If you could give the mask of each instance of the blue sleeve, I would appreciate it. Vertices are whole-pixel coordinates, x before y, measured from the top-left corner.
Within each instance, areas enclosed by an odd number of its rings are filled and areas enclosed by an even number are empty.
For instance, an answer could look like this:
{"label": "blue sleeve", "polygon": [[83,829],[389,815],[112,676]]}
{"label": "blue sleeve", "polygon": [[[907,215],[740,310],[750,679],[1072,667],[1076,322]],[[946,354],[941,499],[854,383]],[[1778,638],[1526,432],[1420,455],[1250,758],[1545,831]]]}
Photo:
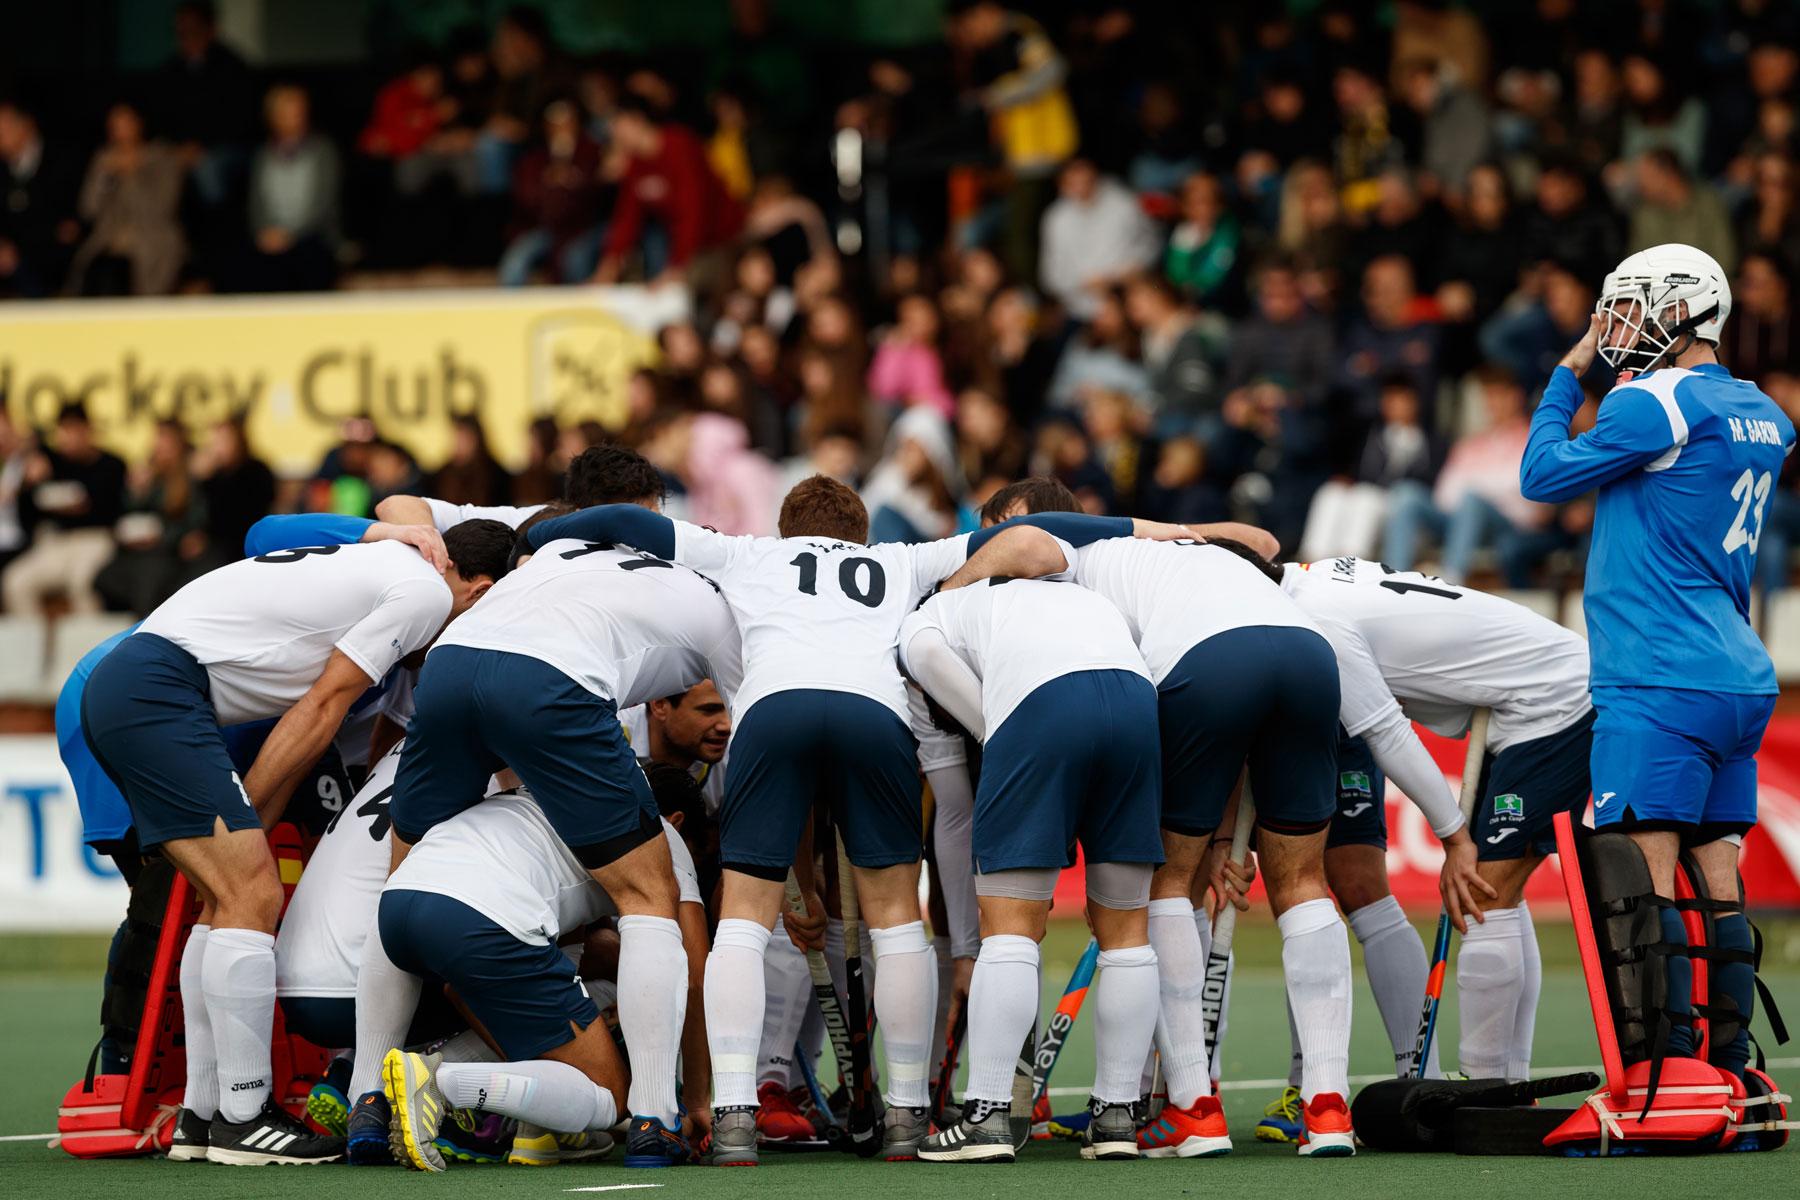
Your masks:
{"label": "blue sleeve", "polygon": [[673,559],[675,552],[675,525],[669,518],[635,504],[614,504],[593,507],[538,523],[527,532],[527,540],[533,551],[559,538],[599,543],[619,543],[634,547],[665,559]]}
{"label": "blue sleeve", "polygon": [[1019,525],[1027,525],[1041,529],[1078,548],[1103,539],[1133,536],[1134,527],[1132,519],[1127,517],[1101,517],[1075,513],[1054,512],[1020,516],[972,534],[968,544],[968,555],[972,555],[1002,530]]}
{"label": "blue sleeve", "polygon": [[266,516],[255,523],[245,535],[244,551],[245,557],[254,557],[276,551],[313,546],[358,543],[364,534],[375,522],[366,519],[327,513],[309,513],[303,514]]}
{"label": "blue sleeve", "polygon": [[1584,397],[1574,371],[1559,365],[1554,371],[1533,419],[1521,466],[1521,490],[1526,499],[1550,504],[1574,499],[1657,458],[1675,444],[1670,417],[1656,397],[1643,388],[1630,385],[1617,389],[1602,403],[1595,428],[1571,440],[1567,427]]}

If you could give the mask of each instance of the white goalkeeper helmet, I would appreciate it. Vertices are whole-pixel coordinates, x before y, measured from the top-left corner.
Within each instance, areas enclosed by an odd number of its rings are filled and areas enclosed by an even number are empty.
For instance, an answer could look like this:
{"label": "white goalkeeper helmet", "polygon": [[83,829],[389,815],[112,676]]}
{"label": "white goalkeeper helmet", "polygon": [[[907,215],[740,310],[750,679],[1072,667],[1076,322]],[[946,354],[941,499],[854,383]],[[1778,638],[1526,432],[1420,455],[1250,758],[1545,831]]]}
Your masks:
{"label": "white goalkeeper helmet", "polygon": [[1723,268],[1709,254],[1686,244],[1670,243],[1629,254],[1605,279],[1594,311],[1603,319],[1597,352],[1616,370],[1648,371],[1685,350],[1696,339],[1717,345],[1731,306],[1731,291]]}

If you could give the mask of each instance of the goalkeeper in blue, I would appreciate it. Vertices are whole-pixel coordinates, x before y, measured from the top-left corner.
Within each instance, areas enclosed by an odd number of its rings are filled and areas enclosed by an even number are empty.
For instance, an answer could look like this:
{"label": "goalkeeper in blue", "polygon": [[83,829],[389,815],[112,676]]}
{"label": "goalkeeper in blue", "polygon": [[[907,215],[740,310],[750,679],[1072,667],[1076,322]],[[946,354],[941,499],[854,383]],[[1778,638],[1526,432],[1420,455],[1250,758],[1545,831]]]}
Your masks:
{"label": "goalkeeper in blue", "polygon": [[[1737,861],[1743,836],[1757,821],[1756,754],[1778,693],[1772,662],[1749,621],[1750,586],[1770,492],[1797,435],[1787,415],[1753,383],[1735,378],[1718,360],[1718,342],[1732,302],[1724,271],[1713,258],[1689,245],[1668,244],[1630,254],[1606,279],[1589,330],[1555,370],[1534,418],[1521,469],[1523,494],[1553,504],[1598,490],[1584,602],[1591,647],[1591,688],[1597,716],[1590,762],[1596,827],[1624,832],[1642,855],[1655,895],[1619,899],[1659,910],[1661,944],[1643,947],[1667,972],[1666,999],[1641,1020],[1664,1031],[1670,1056],[1698,1056],[1697,1017],[1710,1028],[1709,1062],[1741,1080],[1747,1063],[1754,974],[1752,934],[1744,914]],[[1678,863],[1689,854],[1688,877],[1703,880],[1712,930],[1708,947],[1691,946],[1674,901]],[[1597,354],[1620,374],[1591,431],[1571,439],[1569,421],[1584,397],[1577,381]],[[1696,1010],[1691,1001],[1693,957],[1711,961],[1709,999]]]}

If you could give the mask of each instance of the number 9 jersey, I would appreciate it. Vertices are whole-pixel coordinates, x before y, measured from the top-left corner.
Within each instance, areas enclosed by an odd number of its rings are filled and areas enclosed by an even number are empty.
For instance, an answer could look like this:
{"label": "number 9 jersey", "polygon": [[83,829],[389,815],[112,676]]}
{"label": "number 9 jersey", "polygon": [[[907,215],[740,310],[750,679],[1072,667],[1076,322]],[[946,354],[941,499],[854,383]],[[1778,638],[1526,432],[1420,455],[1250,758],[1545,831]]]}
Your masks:
{"label": "number 9 jersey", "polygon": [[1716,364],[1653,371],[1614,388],[1603,400],[1594,429],[1570,440],[1567,423],[1583,397],[1573,371],[1556,369],[1533,421],[1521,473],[1526,498],[1558,503],[1599,488],[1583,600],[1591,642],[1592,686],[1651,686],[1739,694],[1773,694],[1778,690],[1771,661],[1749,621],[1750,589],[1761,533],[1785,457],[1795,446],[1795,426],[1767,394]]}

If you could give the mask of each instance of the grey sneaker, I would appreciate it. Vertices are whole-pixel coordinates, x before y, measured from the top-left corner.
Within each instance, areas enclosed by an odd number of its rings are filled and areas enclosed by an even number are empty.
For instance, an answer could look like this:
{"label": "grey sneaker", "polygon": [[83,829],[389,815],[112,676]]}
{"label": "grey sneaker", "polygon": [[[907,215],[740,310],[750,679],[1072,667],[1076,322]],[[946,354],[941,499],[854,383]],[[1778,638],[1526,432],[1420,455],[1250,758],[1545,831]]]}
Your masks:
{"label": "grey sneaker", "polygon": [[918,1146],[917,1157],[926,1162],[1014,1162],[1016,1153],[1009,1125],[1009,1106],[971,1099],[965,1102],[963,1118],[927,1138]]}
{"label": "grey sneaker", "polygon": [[395,1160],[418,1170],[436,1173],[444,1172],[447,1166],[435,1142],[439,1128],[449,1112],[449,1105],[435,1084],[435,1072],[442,1060],[439,1054],[422,1055],[392,1048],[385,1057],[382,1066],[383,1088],[392,1112],[389,1136],[390,1149]]}
{"label": "grey sneaker", "polygon": [[1138,1105],[1134,1103],[1106,1103],[1090,1096],[1089,1104],[1090,1120],[1083,1137],[1081,1157],[1092,1160],[1112,1160],[1135,1159],[1140,1155],[1137,1141]]}
{"label": "grey sneaker", "polygon": [[920,1146],[931,1129],[927,1107],[906,1107],[894,1106],[888,1108],[884,1115],[882,1155],[887,1161],[910,1161],[918,1158]]}
{"label": "grey sneaker", "polygon": [[564,1163],[590,1161],[605,1157],[614,1148],[614,1138],[605,1131],[591,1131],[569,1134],[555,1132],[526,1122],[519,1122],[506,1161],[511,1165],[534,1166],[549,1166]]}
{"label": "grey sneaker", "polygon": [[759,1162],[755,1110],[754,1106],[735,1106],[715,1110],[711,1137],[710,1163],[716,1166],[756,1166]]}

